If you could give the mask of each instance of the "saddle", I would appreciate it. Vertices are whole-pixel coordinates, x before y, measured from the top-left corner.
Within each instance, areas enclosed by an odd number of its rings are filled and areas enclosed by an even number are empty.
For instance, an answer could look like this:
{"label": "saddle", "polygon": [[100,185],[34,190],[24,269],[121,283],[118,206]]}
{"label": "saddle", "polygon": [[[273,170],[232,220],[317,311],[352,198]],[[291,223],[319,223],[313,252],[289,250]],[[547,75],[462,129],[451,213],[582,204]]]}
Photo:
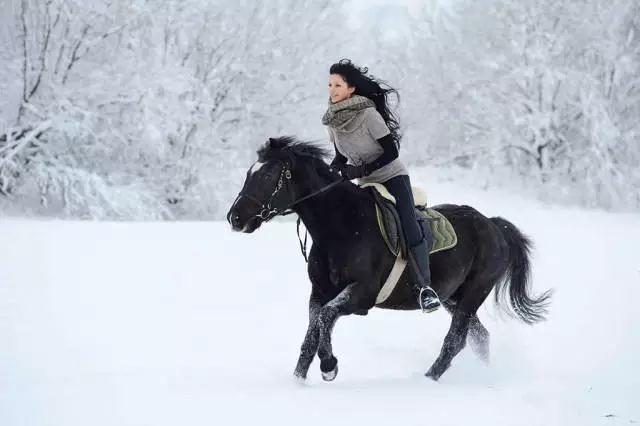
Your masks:
{"label": "saddle", "polygon": [[[362,184],[370,190],[375,202],[377,220],[380,232],[389,250],[396,258],[391,271],[378,293],[375,304],[379,305],[385,302],[392,293],[404,271],[407,264],[407,243],[395,205],[395,199],[382,184]],[[457,243],[457,237],[453,227],[446,217],[437,211],[426,207],[426,197],[421,189],[413,187],[412,189],[416,206],[416,216],[425,236],[429,225],[433,237],[429,254],[453,248]],[[366,311],[358,314],[365,315]]]}
{"label": "saddle", "polygon": [[[375,201],[376,213],[380,232],[390,252],[396,256],[401,256],[406,259],[407,253],[407,243],[395,205],[395,199],[382,184],[366,184],[361,186],[369,189]],[[457,236],[453,227],[446,217],[436,210],[426,207],[426,197],[423,191],[413,186],[416,213],[416,217],[424,235],[430,230],[433,237],[432,245],[429,249],[430,254],[452,248],[457,244]]]}

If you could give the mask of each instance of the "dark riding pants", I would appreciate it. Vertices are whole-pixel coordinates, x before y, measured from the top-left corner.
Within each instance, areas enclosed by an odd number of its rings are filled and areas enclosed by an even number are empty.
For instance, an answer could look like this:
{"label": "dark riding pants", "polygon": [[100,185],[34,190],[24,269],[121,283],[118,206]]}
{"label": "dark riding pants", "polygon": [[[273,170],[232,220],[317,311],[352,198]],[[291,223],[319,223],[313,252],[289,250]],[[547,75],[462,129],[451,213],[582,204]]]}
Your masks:
{"label": "dark riding pants", "polygon": [[410,179],[408,175],[400,175],[387,180],[383,184],[387,189],[396,199],[396,206],[409,247],[419,244],[423,238],[422,232],[418,224],[414,206],[415,204],[411,188]]}
{"label": "dark riding pants", "polygon": [[387,189],[396,199],[396,206],[408,245],[414,255],[426,284],[430,284],[429,258],[429,254],[427,246],[430,248],[432,241],[431,234],[423,235],[421,227],[418,223],[415,211],[415,204],[411,187],[410,179],[408,175],[398,175],[382,183]]}

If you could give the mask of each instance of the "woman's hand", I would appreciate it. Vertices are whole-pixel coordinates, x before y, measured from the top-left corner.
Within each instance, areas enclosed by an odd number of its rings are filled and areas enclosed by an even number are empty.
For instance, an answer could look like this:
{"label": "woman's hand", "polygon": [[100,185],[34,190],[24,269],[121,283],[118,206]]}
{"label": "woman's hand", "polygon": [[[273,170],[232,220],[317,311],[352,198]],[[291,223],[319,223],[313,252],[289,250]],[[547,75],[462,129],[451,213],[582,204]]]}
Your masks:
{"label": "woman's hand", "polygon": [[363,165],[359,166],[355,166],[347,164],[337,164],[333,166],[340,172],[342,176],[350,180],[356,179],[365,176],[365,169]]}

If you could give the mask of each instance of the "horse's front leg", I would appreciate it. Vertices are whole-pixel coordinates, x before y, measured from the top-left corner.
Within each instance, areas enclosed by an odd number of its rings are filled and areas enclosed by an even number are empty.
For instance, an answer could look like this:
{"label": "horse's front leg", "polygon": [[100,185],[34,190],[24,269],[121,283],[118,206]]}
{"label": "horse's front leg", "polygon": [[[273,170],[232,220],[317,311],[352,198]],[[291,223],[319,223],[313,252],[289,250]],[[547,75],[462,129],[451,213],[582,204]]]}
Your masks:
{"label": "horse's front leg", "polygon": [[339,317],[344,315],[348,315],[363,309],[369,309],[374,303],[368,303],[367,294],[363,285],[356,282],[350,284],[343,290],[336,297],[321,308],[318,317],[319,338],[318,355],[321,361],[320,367],[324,381],[330,381],[334,380],[338,373],[337,359],[332,353],[331,333],[336,322]]}
{"label": "horse's front leg", "polygon": [[294,373],[297,378],[306,379],[307,373],[315,355],[318,349],[319,337],[319,329],[317,320],[322,304],[312,292],[309,303],[309,324],[303,343],[302,342],[299,358]]}

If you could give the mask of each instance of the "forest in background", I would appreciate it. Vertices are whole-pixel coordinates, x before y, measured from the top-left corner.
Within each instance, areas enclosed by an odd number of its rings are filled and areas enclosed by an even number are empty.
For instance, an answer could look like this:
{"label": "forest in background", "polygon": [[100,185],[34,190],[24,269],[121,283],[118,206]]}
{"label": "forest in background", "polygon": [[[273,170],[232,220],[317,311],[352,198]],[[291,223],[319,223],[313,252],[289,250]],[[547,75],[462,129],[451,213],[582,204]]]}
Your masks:
{"label": "forest in background", "polygon": [[398,89],[403,142],[400,156],[411,167],[428,167],[432,176],[465,176],[486,188],[505,186],[545,201],[618,211],[640,211],[640,3],[634,0],[541,0],[535,3],[509,0],[474,0],[425,1],[418,7],[379,5],[362,12],[358,25],[348,25],[350,10],[335,0],[214,1],[180,0],[1,0],[0,53],[0,213],[38,215],[66,218],[130,220],[167,219],[222,219],[259,147],[270,136],[295,135],[302,139],[329,143],[320,119],[327,105],[326,83],[330,64],[346,56]]}

